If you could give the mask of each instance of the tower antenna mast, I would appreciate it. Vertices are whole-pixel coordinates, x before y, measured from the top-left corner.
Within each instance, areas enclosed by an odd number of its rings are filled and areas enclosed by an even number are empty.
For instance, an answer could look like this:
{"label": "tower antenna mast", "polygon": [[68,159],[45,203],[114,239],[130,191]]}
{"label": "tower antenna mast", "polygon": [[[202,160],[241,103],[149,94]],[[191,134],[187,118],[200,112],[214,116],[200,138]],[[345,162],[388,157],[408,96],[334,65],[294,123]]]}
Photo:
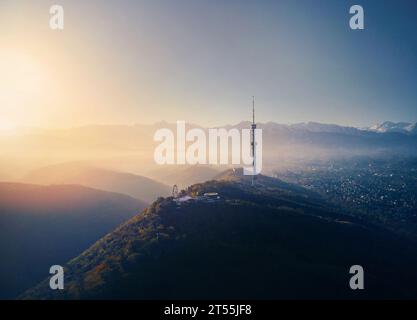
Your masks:
{"label": "tower antenna mast", "polygon": [[255,124],[255,98],[256,97],[252,96],[253,99],[252,100],[253,114],[253,119],[252,124]]}
{"label": "tower antenna mast", "polygon": [[256,147],[255,142],[256,144],[255,137],[256,126],[255,119],[255,98],[256,97],[252,96],[252,126],[251,124],[252,138],[251,148],[253,159],[253,163],[252,182],[252,187],[254,184],[254,177],[256,170]]}

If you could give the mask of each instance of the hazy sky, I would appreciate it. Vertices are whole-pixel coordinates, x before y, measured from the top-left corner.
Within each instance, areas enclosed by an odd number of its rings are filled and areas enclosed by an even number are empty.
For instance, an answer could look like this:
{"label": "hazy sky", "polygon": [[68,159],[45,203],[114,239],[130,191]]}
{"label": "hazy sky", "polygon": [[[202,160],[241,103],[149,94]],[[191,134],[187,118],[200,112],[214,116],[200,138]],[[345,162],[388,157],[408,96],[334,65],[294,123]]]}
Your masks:
{"label": "hazy sky", "polygon": [[[210,0],[82,1],[44,1],[0,0],[0,128],[24,125],[37,126],[68,126],[95,123],[148,123],[164,120],[184,120],[205,125],[221,125],[250,119],[251,95],[256,95],[258,120],[285,123],[313,121],[363,126],[386,120],[401,121],[417,121],[417,4],[416,0],[390,1],[297,0],[279,1]],[[62,32],[49,30],[49,6],[60,3],[65,9],[65,28]],[[349,7],[354,4],[362,4],[365,11],[365,31],[354,31],[349,28]]]}

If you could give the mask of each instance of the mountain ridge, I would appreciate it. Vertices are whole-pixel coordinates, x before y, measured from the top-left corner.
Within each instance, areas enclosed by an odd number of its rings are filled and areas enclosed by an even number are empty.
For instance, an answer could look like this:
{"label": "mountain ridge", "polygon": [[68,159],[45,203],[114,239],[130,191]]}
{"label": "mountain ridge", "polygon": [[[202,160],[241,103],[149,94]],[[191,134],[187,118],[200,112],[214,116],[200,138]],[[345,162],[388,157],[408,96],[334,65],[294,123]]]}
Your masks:
{"label": "mountain ridge", "polygon": [[75,255],[80,253],[111,230],[143,209],[147,205],[137,199],[125,195],[95,189],[77,185],[67,185],[45,186],[30,184],[7,182],[0,182],[0,253],[2,260],[0,267],[0,298],[13,298],[41,280],[47,275],[51,265],[62,264]]}
{"label": "mountain ridge", "polygon": [[[87,127],[57,130],[50,130],[24,135],[17,133],[13,135],[4,136],[0,135],[0,147],[3,153],[1,175],[15,180],[36,169],[58,163],[83,161],[94,166],[121,170],[144,176],[153,171],[159,169],[154,160],[153,153],[158,143],[153,140],[153,135],[160,127],[154,125],[136,126],[113,126]],[[262,129],[263,145],[263,163],[265,169],[273,169],[285,161],[308,161],[320,159],[336,159],[360,156],[383,157],[389,155],[417,156],[417,135],[411,131],[406,133],[400,132],[386,132],[334,125],[325,125],[313,122],[301,124],[287,125],[267,122],[258,124],[258,128]],[[250,128],[250,122],[241,122],[240,124],[224,127],[228,129],[235,128],[239,129]],[[172,130],[175,136],[176,129],[175,124],[165,124],[159,124]],[[207,133],[208,128],[201,128]],[[43,156],[48,153],[48,160]],[[151,201],[155,199],[145,199]]]}
{"label": "mountain ridge", "polygon": [[[257,122],[258,125],[267,128],[285,128],[293,130],[304,130],[312,132],[328,132],[351,133],[363,132],[386,133],[392,132],[408,134],[412,134],[416,133],[417,121],[411,122],[396,122],[387,120],[368,126],[339,125],[341,124],[312,121],[289,123],[281,123],[273,121],[263,122]],[[124,124],[115,125],[107,124],[94,124],[65,128],[47,129],[32,127],[22,128],[22,132],[26,134],[45,134],[53,132],[65,132],[73,130],[84,131],[111,129],[112,130],[137,130],[142,134],[151,131],[156,128],[165,127],[175,129],[176,122],[160,121],[152,124],[145,124],[135,123],[130,125]],[[185,123],[188,128],[199,128],[203,129],[212,128],[250,128],[251,121],[241,121],[234,124],[227,124],[223,126],[202,126],[197,124]],[[19,131],[18,129],[13,131]]]}
{"label": "mountain ridge", "polygon": [[[71,260],[65,267],[67,290],[56,292],[49,290],[47,279],[27,292],[19,298],[28,299],[46,298],[51,299],[192,299],[299,298],[362,298],[415,297],[417,278],[413,270],[417,263],[417,258],[409,252],[415,252],[414,244],[383,230],[339,213],[314,193],[302,192],[303,188],[287,189],[289,185],[273,178],[258,176],[256,188],[237,171],[229,170],[215,180],[191,186],[179,195],[185,200],[175,200],[171,197],[159,199],[146,209],[98,241],[81,255]],[[362,263],[367,271],[367,290],[361,292],[350,290],[348,286],[350,265]],[[397,279],[391,279],[388,275],[395,271],[399,271]],[[215,191],[219,198],[209,198]],[[395,253],[396,259],[388,258]]]}
{"label": "mountain ridge", "polygon": [[170,194],[170,187],[160,182],[154,180],[150,178],[130,173],[106,169],[82,163],[63,163],[43,167],[33,170],[23,177],[23,182],[33,182],[46,185],[53,184],[77,184],[112,192],[116,192],[126,194],[148,203],[155,200],[159,196],[165,196]]}

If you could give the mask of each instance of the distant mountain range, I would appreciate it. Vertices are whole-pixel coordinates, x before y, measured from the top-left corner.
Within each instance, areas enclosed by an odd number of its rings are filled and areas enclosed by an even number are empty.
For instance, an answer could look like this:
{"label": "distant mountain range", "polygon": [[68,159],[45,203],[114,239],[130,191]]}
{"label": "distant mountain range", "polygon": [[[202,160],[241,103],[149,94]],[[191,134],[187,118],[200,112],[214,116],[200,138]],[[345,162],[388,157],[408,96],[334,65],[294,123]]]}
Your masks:
{"label": "distant mountain range", "polygon": [[383,133],[388,133],[392,132],[399,133],[415,135],[417,134],[417,122],[413,123],[403,122],[393,123],[395,122],[385,121],[387,122],[380,123],[368,128],[368,130]]}
{"label": "distant mountain range", "polygon": [[[31,171],[59,163],[72,162],[80,162],[88,163],[95,167],[105,168],[114,171],[122,171],[150,177],[171,185],[174,180],[181,184],[189,184],[193,179],[184,182],[169,178],[169,169],[156,165],[152,155],[158,143],[153,140],[154,133],[160,128],[168,128],[176,132],[176,124],[161,122],[153,125],[113,126],[109,125],[77,127],[66,129],[32,129],[5,136],[0,134],[0,147],[2,151],[0,177],[15,180]],[[298,161],[358,156],[381,156],[388,155],[403,156],[417,156],[417,143],[416,124],[387,122],[367,128],[359,128],[311,122],[288,125],[272,122],[258,123],[258,128],[263,129],[263,158],[264,168],[273,168],[287,161]],[[241,122],[225,128],[250,128],[250,122]],[[153,201],[151,193],[141,198],[147,201]],[[167,172],[167,176],[164,180],[156,171]],[[188,124],[188,128],[199,127],[195,125]]]}
{"label": "distant mountain range", "polygon": [[29,184],[0,182],[0,299],[13,298],[48,275],[50,266],[56,264],[63,264],[71,258],[78,255],[107,233],[145,208],[146,204],[139,200],[125,195],[103,191],[75,185],[64,185],[44,186]]}
{"label": "distant mountain range", "polygon": [[165,184],[153,180],[149,178],[129,173],[105,169],[79,163],[63,163],[44,167],[34,170],[27,174],[22,180],[29,182],[46,185],[61,184],[77,184],[108,191],[122,193],[136,198],[149,203],[155,200],[160,196],[168,196],[171,192],[171,187]]}
{"label": "distant mountain range", "polygon": [[[298,161],[324,160],[340,158],[349,158],[357,156],[386,157],[385,156],[417,156],[417,134],[415,134],[415,129],[411,129],[413,125],[408,126],[409,131],[404,131],[400,132],[392,126],[385,125],[388,129],[384,131],[381,129],[384,125],[365,129],[328,124],[324,124],[312,122],[288,125],[270,122],[258,124],[258,128],[262,129],[263,141],[263,166],[265,170],[272,169],[281,165],[285,162]],[[250,122],[244,122],[232,127],[242,128],[249,128]]]}
{"label": "distant mountain range", "polygon": [[[392,133],[417,134],[416,127],[417,127],[417,123],[399,122],[397,123],[389,121],[384,122],[368,127],[359,128],[351,126],[345,126],[334,124],[327,124],[315,122],[307,122],[291,124],[281,124],[273,122],[261,123],[258,125],[267,130],[287,130],[295,132],[298,131],[305,131],[315,133],[331,133],[346,134],[350,135],[355,134],[362,134],[367,132],[384,133]],[[249,128],[251,123],[248,121],[244,121],[234,126],[229,126],[227,127]]]}
{"label": "distant mountain range", "polygon": [[[187,299],[231,299],[358,298],[417,298],[417,257],[415,253],[415,243],[353,217],[344,215],[314,192],[266,176],[256,176],[255,187],[251,187],[251,178],[242,176],[241,170],[231,170],[218,175],[217,179],[189,187],[181,196],[189,195],[185,201],[175,201],[171,198],[160,199],[145,210],[100,240],[65,266],[66,288],[61,291],[50,291],[47,279],[23,294],[20,298],[27,299]],[[350,290],[349,285],[349,267],[356,264],[362,265],[366,273],[366,290]],[[202,196],[207,192],[219,194],[219,199]]]}

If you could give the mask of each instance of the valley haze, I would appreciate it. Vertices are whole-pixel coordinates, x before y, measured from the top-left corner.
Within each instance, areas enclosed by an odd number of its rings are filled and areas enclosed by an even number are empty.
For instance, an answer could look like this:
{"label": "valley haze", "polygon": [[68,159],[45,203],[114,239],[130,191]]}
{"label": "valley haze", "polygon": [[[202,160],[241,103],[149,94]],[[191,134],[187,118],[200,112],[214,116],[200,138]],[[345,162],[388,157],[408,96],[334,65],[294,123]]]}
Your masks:
{"label": "valley haze", "polygon": [[[152,172],[165,166],[157,166],[153,159],[153,152],[158,143],[152,139],[155,131],[161,128],[168,128],[175,132],[175,123],[160,122],[153,125],[95,125],[58,129],[24,128],[0,134],[0,146],[2,151],[0,179],[18,181],[34,170],[41,167],[69,162],[78,162],[114,170],[128,172],[152,178]],[[268,173],[280,166],[284,167],[300,161],[358,156],[384,156],[396,154],[413,155],[417,154],[417,131],[415,123],[400,123],[386,122],[366,128],[358,128],[312,122],[288,125],[269,122],[257,124],[263,132],[263,154],[264,172]],[[243,129],[250,127],[250,121],[224,126],[227,130],[231,128]],[[206,128],[187,123],[187,128]],[[223,165],[218,169],[225,169]]]}

